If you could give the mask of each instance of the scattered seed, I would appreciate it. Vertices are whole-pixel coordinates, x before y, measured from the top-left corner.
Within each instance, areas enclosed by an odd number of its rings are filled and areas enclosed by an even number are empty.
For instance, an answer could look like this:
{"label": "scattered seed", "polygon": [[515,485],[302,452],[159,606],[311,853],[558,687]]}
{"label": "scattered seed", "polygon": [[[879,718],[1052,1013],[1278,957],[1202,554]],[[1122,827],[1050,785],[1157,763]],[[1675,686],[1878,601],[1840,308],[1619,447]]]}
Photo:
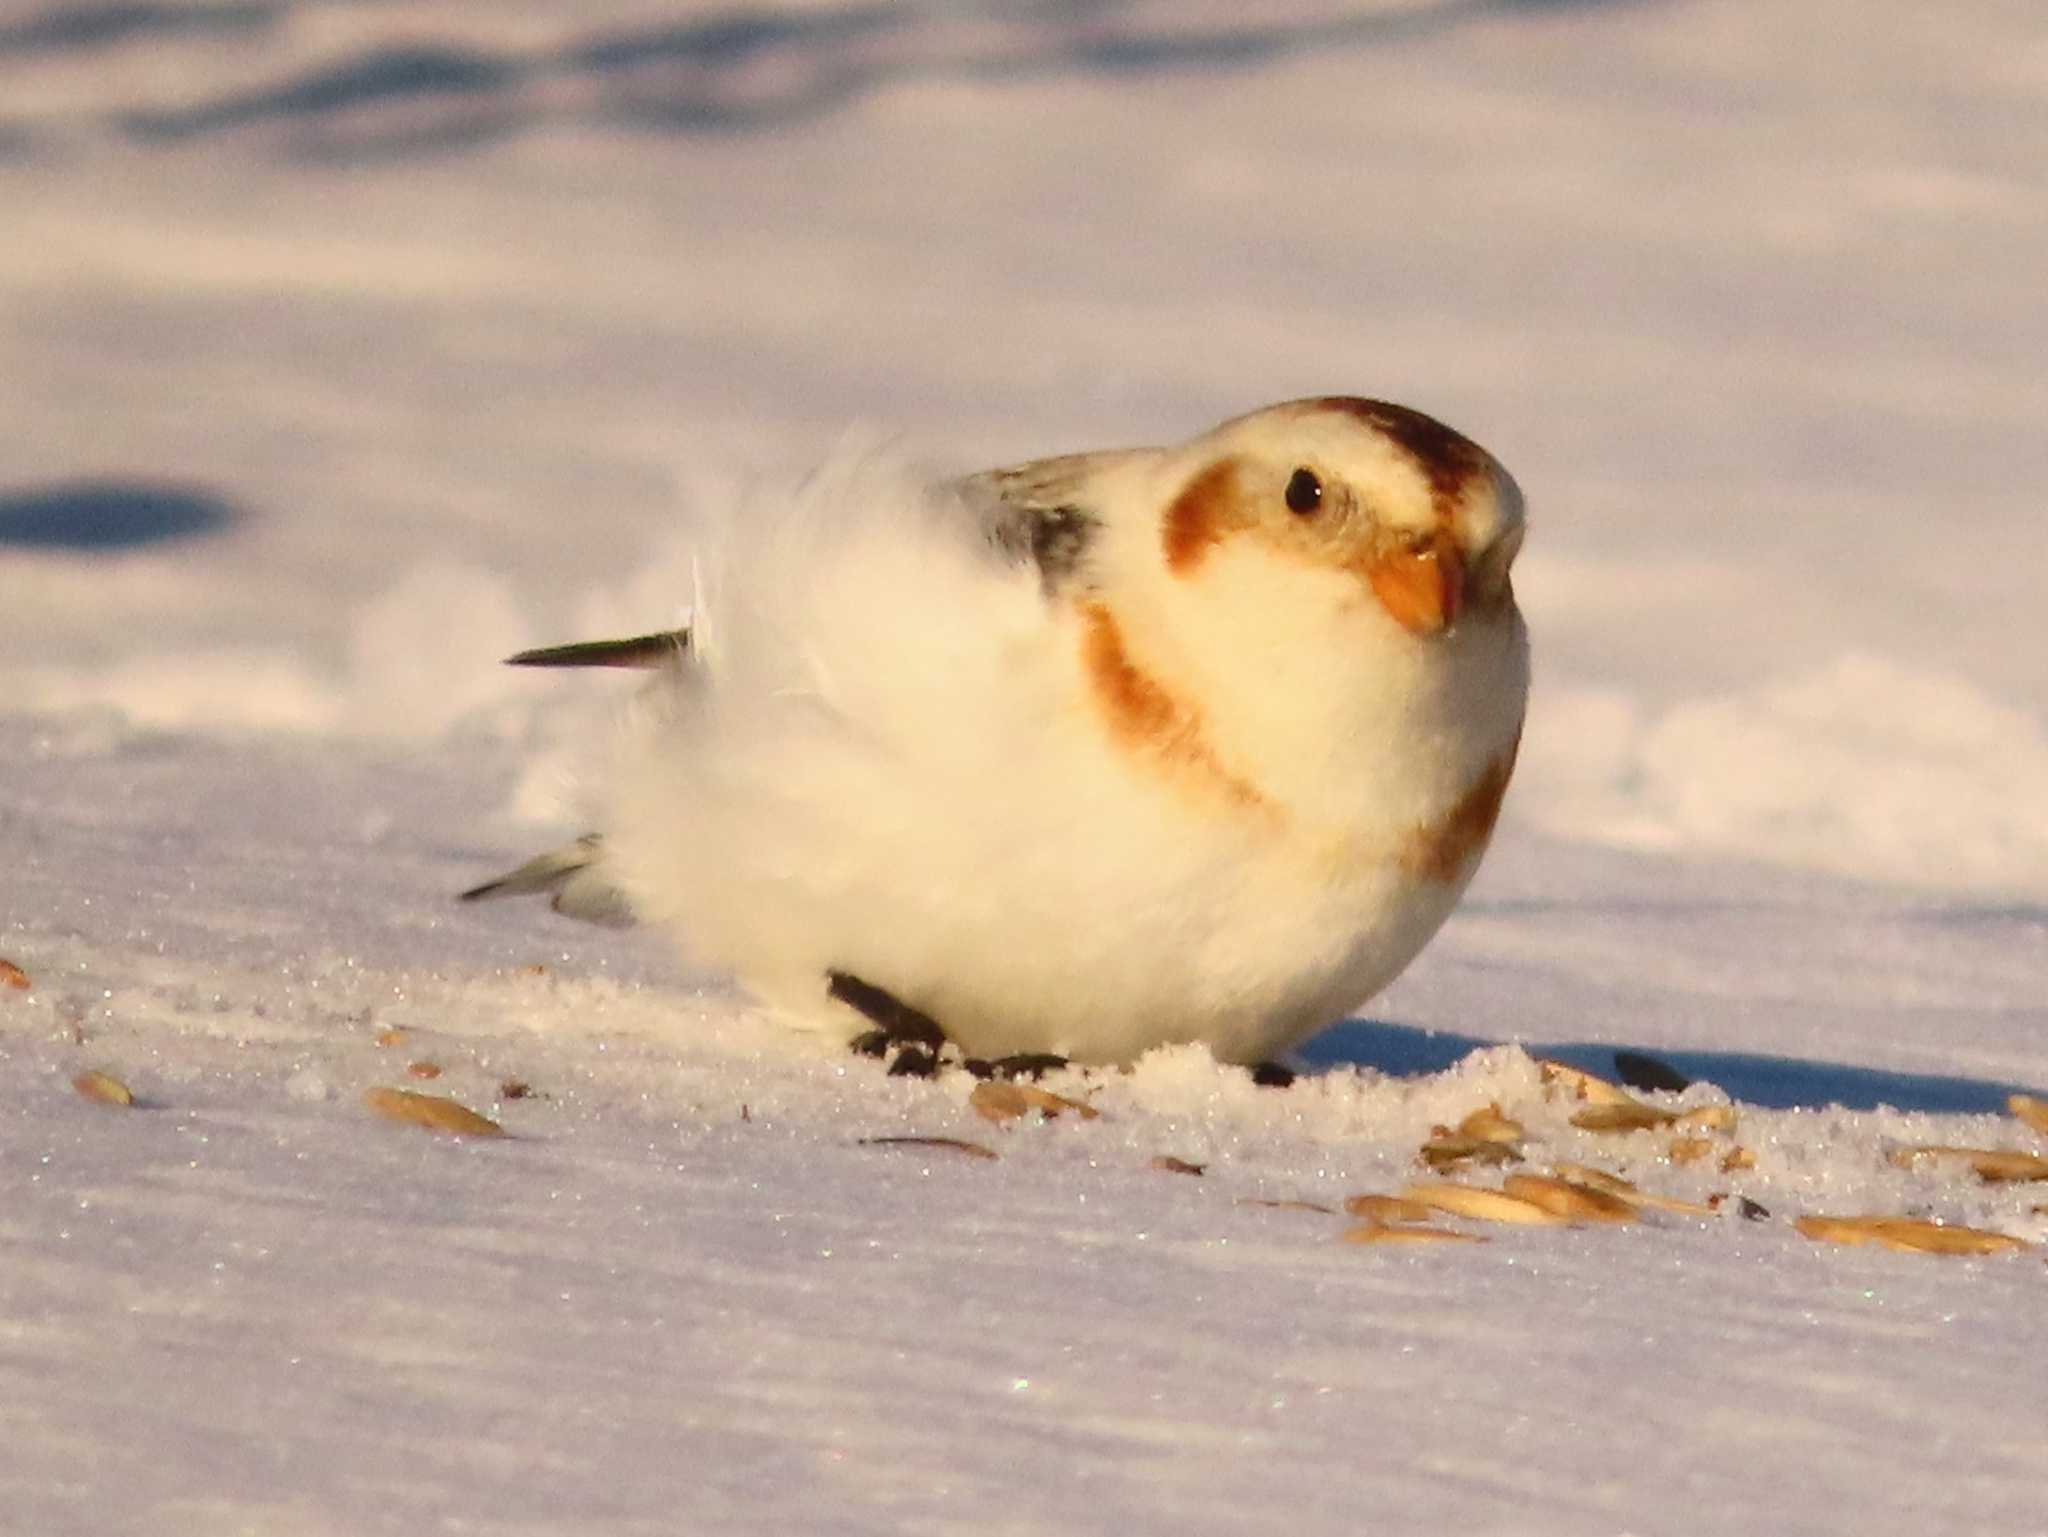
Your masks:
{"label": "scattered seed", "polygon": [[1603,1133],[1623,1133],[1669,1126],[1679,1119],[1676,1113],[1660,1109],[1623,1096],[1619,1099],[1596,1103],[1570,1117],[1573,1126],[1586,1130]]}
{"label": "scattered seed", "polygon": [[386,1119],[459,1136],[499,1137],[505,1135],[501,1125],[448,1098],[395,1088],[374,1087],[364,1093],[364,1103]]}
{"label": "scattered seed", "polygon": [[1072,1110],[1081,1120],[1093,1120],[1099,1118],[1100,1112],[1091,1105],[1081,1101],[1040,1089],[1027,1087],[1027,1094],[1031,1097],[1033,1104],[1051,1118],[1067,1110]]}
{"label": "scattered seed", "polygon": [[1561,1225],[1567,1220],[1550,1211],[1502,1191],[1445,1182],[1411,1184],[1400,1193],[1404,1198],[1447,1213],[1483,1220],[1525,1225]]}
{"label": "scattered seed", "polygon": [[407,1064],[407,1074],[416,1079],[430,1080],[440,1077],[443,1071],[439,1065],[430,1061],[414,1061]]}
{"label": "scattered seed", "polygon": [[1438,1125],[1418,1153],[1424,1164],[1434,1172],[1444,1173],[1466,1164],[1496,1166],[1521,1159],[1519,1145],[1526,1133],[1524,1126],[1503,1114],[1497,1102],[1491,1102],[1465,1116],[1455,1130]]}
{"label": "scattered seed", "polygon": [[1711,1131],[1732,1132],[1737,1124],[1737,1114],[1734,1107],[1728,1104],[1710,1104],[1679,1113],[1674,1124],[1683,1127]]}
{"label": "scattered seed", "polygon": [[1343,1209],[1350,1214],[1379,1224],[1428,1222],[1435,1213],[1435,1209],[1419,1201],[1386,1194],[1362,1194],[1347,1198]]}
{"label": "scattered seed", "polygon": [[98,1103],[121,1108],[131,1108],[134,1103],[134,1096],[126,1084],[119,1079],[102,1071],[90,1070],[80,1074],[72,1080],[73,1089],[83,1097]]}
{"label": "scattered seed", "polygon": [[1556,1165],[1553,1172],[1559,1177],[1580,1185],[1614,1194],[1639,1195],[1638,1187],[1626,1179],[1595,1167],[1570,1163]]}
{"label": "scattered seed", "polygon": [[1419,1151],[1419,1157],[1432,1171],[1445,1172],[1468,1163],[1485,1166],[1495,1166],[1519,1160],[1520,1154],[1512,1143],[1439,1128]]}
{"label": "scattered seed", "polygon": [[1683,1136],[1674,1139],[1669,1148],[1667,1156],[1672,1163],[1683,1165],[1696,1162],[1710,1155],[1716,1146],[1709,1138],[1694,1136]]}
{"label": "scattered seed", "polygon": [[[2048,1136],[2048,1100],[2025,1094],[2015,1093],[2008,1098],[2007,1106],[2011,1114],[2038,1132]],[[26,986],[25,980],[14,985]]]}
{"label": "scattered seed", "polygon": [[1205,1173],[1206,1165],[1189,1161],[1172,1155],[1158,1155],[1151,1159],[1148,1166],[1156,1170],[1200,1177]]}
{"label": "scattered seed", "polygon": [[1756,1155],[1750,1148],[1738,1146],[1732,1149],[1721,1161],[1720,1168],[1723,1173],[1731,1173],[1754,1169],[1756,1165]]}
{"label": "scattered seed", "polygon": [[1457,1130],[1461,1135],[1497,1142],[1515,1143],[1521,1141],[1526,1135],[1523,1125],[1504,1114],[1496,1101],[1470,1113],[1460,1121]]}
{"label": "scattered seed", "polygon": [[31,986],[31,980],[27,972],[17,964],[9,960],[0,959],[0,985],[16,990],[28,990]]}
{"label": "scattered seed", "polygon": [[1634,1103],[1633,1098],[1617,1085],[1586,1071],[1555,1060],[1539,1059],[1537,1063],[1543,1082],[1566,1092],[1576,1099],[1594,1104]]}
{"label": "scattered seed", "polygon": [[1346,1229],[1339,1241],[1354,1244],[1390,1244],[1450,1242],[1484,1242],[1489,1241],[1481,1235],[1428,1226],[1402,1225],[1392,1226],[1369,1222]]}
{"label": "scattered seed", "polygon": [[1568,1182],[1617,1197],[1631,1205],[1695,1216],[1712,1215],[1716,1207],[1645,1192],[1627,1180],[1594,1167],[1570,1163],[1554,1165],[1553,1174]]}
{"label": "scattered seed", "polygon": [[1857,1247],[1876,1240],[1878,1224],[1887,1219],[1875,1218],[1840,1218],[1812,1215],[1797,1218],[1794,1225],[1798,1232],[1812,1240]]}
{"label": "scattered seed", "polygon": [[[526,1081],[515,1079],[507,1079],[500,1083],[498,1090],[499,1096],[506,1100],[520,1100],[532,1097],[535,1092]],[[743,1114],[743,1119],[748,1118]]]}
{"label": "scattered seed", "polygon": [[401,1028],[393,1027],[380,1031],[373,1042],[380,1048],[391,1048],[406,1044],[409,1039],[409,1032]]}
{"label": "scattered seed", "polygon": [[1738,1196],[1738,1214],[1746,1221],[1764,1221],[1770,1218],[1770,1211],[1760,1203],[1746,1196]]}
{"label": "scattered seed", "polygon": [[1582,1220],[1621,1224],[1636,1221],[1636,1208],[1618,1195],[1553,1177],[1522,1173],[1508,1176],[1503,1185],[1503,1192],[1568,1220]]}
{"label": "scattered seed", "polygon": [[1299,1199],[1279,1199],[1248,1197],[1241,1197],[1236,1201],[1238,1205],[1280,1210],[1301,1211],[1336,1216],[1336,1211],[1328,1206]]}
{"label": "scattered seed", "polygon": [[2048,1179],[2048,1159],[2025,1151],[1947,1146],[1907,1146],[1894,1149],[1887,1157],[1896,1167],[1909,1168],[1924,1160],[1965,1163],[1983,1180],[1994,1183],[2031,1181]]}
{"label": "scattered seed", "polygon": [[955,1151],[978,1158],[993,1160],[999,1156],[995,1150],[979,1144],[955,1138],[932,1136],[884,1136],[859,1139],[859,1146],[940,1148]]}
{"label": "scattered seed", "polygon": [[1984,1254],[2029,1248],[2028,1243],[2006,1234],[1903,1217],[1870,1216],[1858,1217],[1803,1216],[1794,1223],[1799,1232],[1813,1240],[1854,1246],[1874,1242],[1885,1248],[1913,1252]]}
{"label": "scattered seed", "polygon": [[1048,1119],[1055,1118],[1065,1111],[1072,1110],[1085,1120],[1097,1119],[1100,1113],[1092,1106],[1032,1085],[1010,1080],[991,1078],[977,1083],[968,1100],[978,1114],[991,1121],[1002,1123],[1019,1118],[1033,1110],[1038,1110]]}
{"label": "scattered seed", "polygon": [[969,1104],[983,1118],[999,1123],[1024,1116],[1029,1107],[1021,1089],[1016,1083],[992,1078],[978,1082],[969,1097]]}

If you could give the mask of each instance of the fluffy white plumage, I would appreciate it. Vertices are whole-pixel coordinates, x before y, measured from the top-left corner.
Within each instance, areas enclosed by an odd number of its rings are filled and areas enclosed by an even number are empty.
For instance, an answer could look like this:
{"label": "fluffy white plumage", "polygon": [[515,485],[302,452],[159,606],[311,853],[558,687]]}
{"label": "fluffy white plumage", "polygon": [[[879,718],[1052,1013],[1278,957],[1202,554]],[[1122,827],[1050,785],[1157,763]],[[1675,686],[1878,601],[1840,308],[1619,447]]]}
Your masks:
{"label": "fluffy white plumage", "polygon": [[1526,639],[1507,579],[1522,527],[1521,496],[1497,462],[1445,427],[1399,407],[1342,398],[1271,406],[1178,447],[1075,456],[935,484],[897,464],[861,456],[829,466],[793,495],[754,501],[703,532],[689,637],[605,658],[656,666],[631,711],[598,797],[604,837],[481,890],[553,889],[569,909],[602,908],[612,894],[792,1019],[854,1036],[870,1022],[826,992],[828,972],[851,973],[928,1015],[971,1057],[1044,1051],[1090,1062],[1125,1061],[1162,1042],[1204,1041],[1221,1061],[1270,1060],[1358,1005],[1399,973],[1445,919],[1477,864],[1513,763],[1528,681]]}

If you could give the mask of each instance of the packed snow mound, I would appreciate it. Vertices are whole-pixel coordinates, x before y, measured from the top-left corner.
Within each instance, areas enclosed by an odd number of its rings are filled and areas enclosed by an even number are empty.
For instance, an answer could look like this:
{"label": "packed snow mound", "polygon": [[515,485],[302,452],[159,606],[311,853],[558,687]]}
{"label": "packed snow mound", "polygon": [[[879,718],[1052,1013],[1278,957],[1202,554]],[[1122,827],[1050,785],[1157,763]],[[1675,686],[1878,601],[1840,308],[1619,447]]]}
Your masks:
{"label": "packed snow mound", "polygon": [[1935,889],[2048,895],[2048,731],[2037,717],[1993,698],[1967,679],[1863,653],[1739,693],[1691,698],[1653,713],[1617,691],[1565,686],[1538,698],[1516,804],[1534,823],[1561,834],[1651,849],[1732,855]]}

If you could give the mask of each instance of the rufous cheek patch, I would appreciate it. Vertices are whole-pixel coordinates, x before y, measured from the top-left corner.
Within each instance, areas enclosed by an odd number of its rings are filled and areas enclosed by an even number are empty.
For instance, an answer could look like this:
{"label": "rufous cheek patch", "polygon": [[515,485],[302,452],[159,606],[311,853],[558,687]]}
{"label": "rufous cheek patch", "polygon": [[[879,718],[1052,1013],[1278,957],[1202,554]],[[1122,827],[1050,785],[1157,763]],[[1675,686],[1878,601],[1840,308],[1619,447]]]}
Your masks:
{"label": "rufous cheek patch", "polygon": [[1166,565],[1176,575],[1187,575],[1197,568],[1208,552],[1232,534],[1250,526],[1252,521],[1245,508],[1238,462],[1226,456],[1196,474],[1169,503],[1162,522],[1162,540]]}

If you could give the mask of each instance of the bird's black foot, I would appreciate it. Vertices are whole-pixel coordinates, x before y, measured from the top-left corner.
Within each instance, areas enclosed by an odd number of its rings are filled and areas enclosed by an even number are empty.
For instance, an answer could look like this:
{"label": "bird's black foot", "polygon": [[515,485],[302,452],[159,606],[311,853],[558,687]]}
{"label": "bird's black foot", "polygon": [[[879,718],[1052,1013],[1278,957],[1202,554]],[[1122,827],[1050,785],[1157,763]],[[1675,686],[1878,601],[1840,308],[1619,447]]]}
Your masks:
{"label": "bird's black foot", "polygon": [[1283,1089],[1289,1087],[1295,1082],[1297,1075],[1294,1071],[1276,1062],[1267,1061],[1253,1065],[1250,1070],[1253,1081],[1257,1086]]}
{"label": "bird's black foot", "polygon": [[983,1079],[1013,1079],[1026,1076],[1036,1081],[1046,1073],[1068,1067],[1069,1059],[1055,1054],[1043,1053],[1021,1053],[994,1059],[968,1059],[962,1064],[971,1075]]}
{"label": "bird's black foot", "polygon": [[926,1078],[935,1077],[939,1070],[939,1058],[935,1053],[913,1045],[906,1045],[900,1049],[888,1069],[887,1075],[891,1077],[900,1076]]}
{"label": "bird's black foot", "polygon": [[828,995],[852,1007],[876,1027],[854,1038],[850,1045],[856,1053],[877,1058],[886,1057],[893,1048],[898,1052],[889,1068],[890,1076],[932,1077],[937,1071],[940,1051],[947,1041],[943,1029],[935,1020],[881,988],[847,972],[834,970],[827,972]]}

